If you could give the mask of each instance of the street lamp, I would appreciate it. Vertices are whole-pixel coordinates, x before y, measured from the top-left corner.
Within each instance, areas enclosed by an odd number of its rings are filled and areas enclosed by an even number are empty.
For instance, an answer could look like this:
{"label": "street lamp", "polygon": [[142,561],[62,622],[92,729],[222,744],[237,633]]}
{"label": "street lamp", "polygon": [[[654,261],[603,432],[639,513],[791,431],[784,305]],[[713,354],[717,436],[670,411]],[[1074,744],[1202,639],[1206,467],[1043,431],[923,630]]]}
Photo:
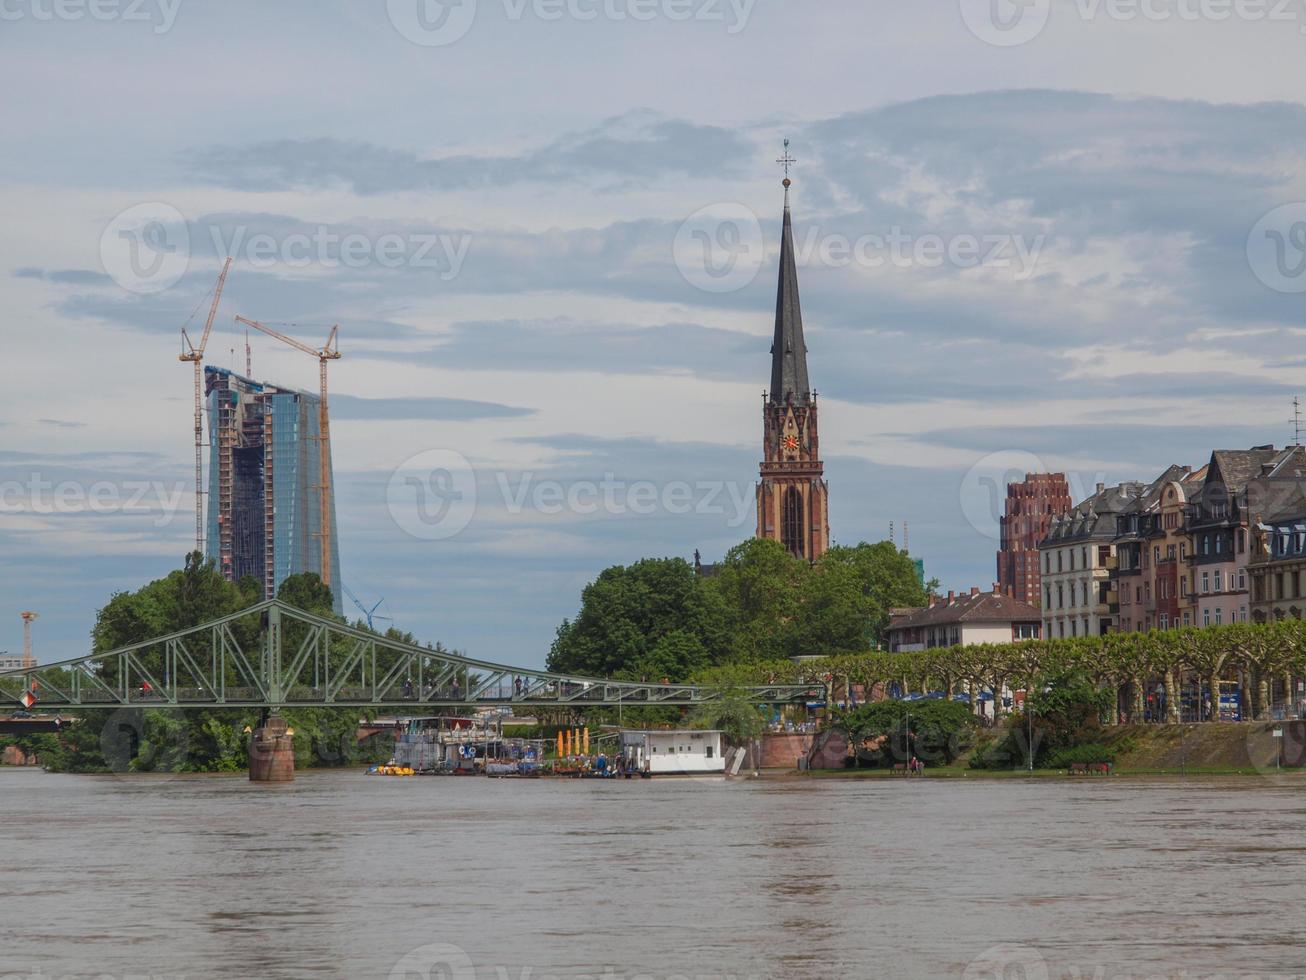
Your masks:
{"label": "street lamp", "polygon": [[1027,719],[1027,761],[1029,774],[1033,773],[1033,763],[1034,759],[1033,752],[1032,713],[1030,703],[1030,682],[1027,682],[1025,693],[1024,702],[1025,711]]}

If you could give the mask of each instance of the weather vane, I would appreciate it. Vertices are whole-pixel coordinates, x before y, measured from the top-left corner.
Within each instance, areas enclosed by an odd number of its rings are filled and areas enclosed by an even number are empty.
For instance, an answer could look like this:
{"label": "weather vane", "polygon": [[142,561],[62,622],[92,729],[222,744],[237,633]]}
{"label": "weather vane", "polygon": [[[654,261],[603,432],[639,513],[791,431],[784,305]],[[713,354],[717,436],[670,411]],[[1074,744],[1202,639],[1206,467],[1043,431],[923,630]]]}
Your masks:
{"label": "weather vane", "polygon": [[789,153],[790,140],[786,138],[783,142],[784,150],[783,156],[775,161],[783,167],[786,181],[788,181],[790,168],[797,161]]}

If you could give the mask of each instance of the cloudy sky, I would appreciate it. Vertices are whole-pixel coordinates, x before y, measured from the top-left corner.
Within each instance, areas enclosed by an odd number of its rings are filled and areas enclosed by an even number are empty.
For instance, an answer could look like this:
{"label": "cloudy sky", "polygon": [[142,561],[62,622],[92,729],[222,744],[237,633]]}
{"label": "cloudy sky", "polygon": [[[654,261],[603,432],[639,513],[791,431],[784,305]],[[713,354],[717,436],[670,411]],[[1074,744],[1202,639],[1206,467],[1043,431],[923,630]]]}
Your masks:
{"label": "cloudy sky", "polygon": [[[235,256],[207,363],[244,368],[243,313],[317,344],[339,322],[343,358],[330,368],[340,541],[345,583],[418,636],[512,663],[541,664],[555,628],[599,569],[650,555],[717,556],[750,533],[778,249],[781,139],[797,159],[793,204],[811,375],[822,396],[822,433],[836,541],[882,540],[894,521],[945,589],[992,582],[994,487],[1009,470],[1066,469],[1076,490],[1204,460],[1211,449],[1291,440],[1292,397],[1306,386],[1306,107],[1306,5],[1268,0],[1153,0],[1144,7],[1079,0],[754,0],[405,0],[258,2],[9,0],[0,14],[3,347],[0,428],[0,649],[21,647],[20,610],[36,608],[41,659],[80,655],[104,599],[174,569],[194,539],[189,367],[178,362],[180,327],[196,332],[223,255]],[[254,374],[289,386],[316,386],[313,360],[254,337]]]}

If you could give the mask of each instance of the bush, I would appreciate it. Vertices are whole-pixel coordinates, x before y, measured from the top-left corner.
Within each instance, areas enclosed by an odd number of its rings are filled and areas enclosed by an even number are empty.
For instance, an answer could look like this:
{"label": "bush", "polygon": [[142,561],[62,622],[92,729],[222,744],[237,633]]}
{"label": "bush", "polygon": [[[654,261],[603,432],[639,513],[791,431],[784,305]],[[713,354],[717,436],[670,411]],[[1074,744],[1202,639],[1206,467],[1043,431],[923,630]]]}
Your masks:
{"label": "bush", "polygon": [[1048,768],[1067,769],[1073,764],[1085,764],[1114,763],[1117,755],[1116,749],[1099,743],[1090,743],[1060,750],[1050,754],[1047,761]]}
{"label": "bush", "polygon": [[856,749],[860,765],[879,767],[907,762],[913,755],[929,765],[948,765],[974,744],[976,721],[968,705],[948,700],[926,700],[913,702],[882,701],[866,704],[844,715],[835,724],[845,731]]}
{"label": "bush", "polygon": [[[1100,751],[1111,751],[1101,743],[1103,732],[1100,719],[1103,712],[1109,710],[1112,693],[1095,685],[1082,674],[1069,673],[1051,679],[1046,690],[1032,695],[1028,706],[1031,717],[1022,712],[1009,715],[998,739],[973,756],[969,764],[973,769],[995,769],[1022,768],[1028,765],[1031,739],[1035,766],[1061,768],[1072,762],[1092,762],[1113,761],[1107,758],[1071,758],[1067,753],[1092,747]],[[1064,757],[1068,762],[1057,761]]]}

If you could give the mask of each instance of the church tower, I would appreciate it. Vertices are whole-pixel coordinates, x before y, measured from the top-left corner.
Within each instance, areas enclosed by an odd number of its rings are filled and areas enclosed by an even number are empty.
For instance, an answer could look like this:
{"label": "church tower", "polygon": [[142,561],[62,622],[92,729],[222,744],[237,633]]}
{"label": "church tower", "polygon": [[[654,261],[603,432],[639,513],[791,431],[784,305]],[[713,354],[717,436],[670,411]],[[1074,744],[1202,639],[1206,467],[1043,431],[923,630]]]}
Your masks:
{"label": "church tower", "polygon": [[779,162],[785,166],[783,223],[773,344],[770,391],[763,395],[763,457],[757,489],[757,537],[780,541],[794,556],[812,561],[824,554],[829,547],[828,492],[819,451],[817,396],[809,383],[791,225],[788,167],[793,163],[785,140],[785,154]]}

